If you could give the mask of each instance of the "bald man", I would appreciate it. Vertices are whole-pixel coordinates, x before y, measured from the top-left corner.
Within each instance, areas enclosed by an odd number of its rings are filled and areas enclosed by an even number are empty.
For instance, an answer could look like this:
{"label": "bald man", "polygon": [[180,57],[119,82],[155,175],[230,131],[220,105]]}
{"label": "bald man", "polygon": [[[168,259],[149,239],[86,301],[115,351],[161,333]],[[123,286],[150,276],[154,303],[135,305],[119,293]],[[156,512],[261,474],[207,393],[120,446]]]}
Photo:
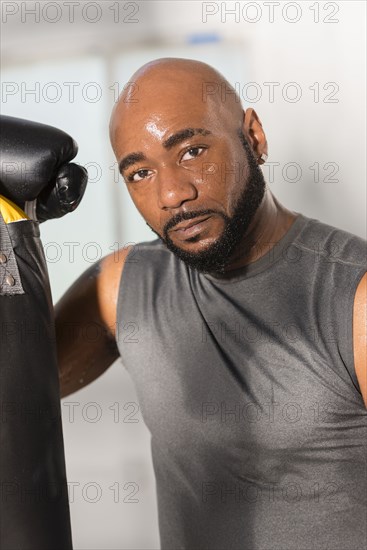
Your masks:
{"label": "bald man", "polygon": [[[260,120],[251,108],[244,112],[234,90],[220,74],[206,64],[182,59],[160,59],[145,65],[131,79],[136,85],[126,89],[113,110],[110,126],[111,142],[124,180],[134,204],[158,239],[122,249],[98,262],[75,282],[56,307],[61,385],[64,397],[96,379],[119,356],[133,379],[144,418],[150,433],[156,480],[161,541],[163,549],[320,550],[363,550],[367,541],[367,467],[366,241],[282,206],[267,187],[260,166],[267,157],[267,142]],[[90,343],[82,337],[91,322],[99,326],[101,337]],[[71,337],[69,326],[78,326]],[[221,94],[223,87],[232,93]]]}

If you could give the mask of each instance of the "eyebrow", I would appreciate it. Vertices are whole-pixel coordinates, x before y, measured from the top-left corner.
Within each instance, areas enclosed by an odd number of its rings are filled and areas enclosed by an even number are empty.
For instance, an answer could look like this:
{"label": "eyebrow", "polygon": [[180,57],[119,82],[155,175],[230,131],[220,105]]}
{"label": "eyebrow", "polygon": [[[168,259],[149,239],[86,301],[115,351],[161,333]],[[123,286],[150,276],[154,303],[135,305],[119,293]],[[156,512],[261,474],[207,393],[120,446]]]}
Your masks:
{"label": "eyebrow", "polygon": [[133,165],[138,162],[146,160],[146,156],[141,152],[136,152],[128,155],[123,158],[119,163],[119,170],[121,174],[124,170],[125,170],[132,165]]}
{"label": "eyebrow", "polygon": [[[180,130],[173,134],[162,143],[163,147],[167,150],[169,150],[187,139],[192,137],[195,135],[209,135],[212,133],[210,131],[203,128],[187,128]],[[144,161],[148,158],[141,152],[134,152],[122,158],[119,164],[119,169],[120,173],[121,173],[132,165],[138,162]]]}
{"label": "eyebrow", "polygon": [[202,128],[187,128],[178,131],[172,135],[166,140],[163,143],[163,147],[168,150],[169,150],[178,144],[195,135],[202,135],[206,136],[212,133],[210,131]]}

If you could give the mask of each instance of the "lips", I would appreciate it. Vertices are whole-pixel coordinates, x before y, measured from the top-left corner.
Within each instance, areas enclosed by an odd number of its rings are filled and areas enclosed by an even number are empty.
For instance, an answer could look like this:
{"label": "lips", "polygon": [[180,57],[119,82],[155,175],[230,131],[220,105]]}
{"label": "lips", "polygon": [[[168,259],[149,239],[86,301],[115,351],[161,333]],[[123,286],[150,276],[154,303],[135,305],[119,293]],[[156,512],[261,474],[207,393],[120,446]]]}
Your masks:
{"label": "lips", "polygon": [[179,223],[179,224],[174,227],[173,231],[177,231],[180,230],[184,231],[193,226],[209,218],[211,216],[205,215],[207,216],[198,217],[194,219],[184,222]]}
{"label": "lips", "polygon": [[179,224],[173,231],[175,238],[181,241],[185,241],[189,239],[197,236],[201,233],[207,229],[207,224],[210,224],[211,218],[213,216],[201,216],[203,217],[198,217],[193,220],[187,221]]}

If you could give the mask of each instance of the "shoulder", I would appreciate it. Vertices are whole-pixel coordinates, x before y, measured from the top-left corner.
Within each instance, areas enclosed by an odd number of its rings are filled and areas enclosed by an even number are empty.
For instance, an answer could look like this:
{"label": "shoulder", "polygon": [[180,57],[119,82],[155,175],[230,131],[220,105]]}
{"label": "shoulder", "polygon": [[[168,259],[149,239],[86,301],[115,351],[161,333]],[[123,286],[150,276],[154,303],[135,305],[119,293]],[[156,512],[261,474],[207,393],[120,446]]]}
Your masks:
{"label": "shoulder", "polygon": [[101,318],[113,336],[115,336],[116,316],[116,311],[120,282],[127,257],[134,250],[134,244],[120,249],[102,258],[99,263],[98,276],[96,282],[96,289]]}
{"label": "shoulder", "polygon": [[353,340],[354,364],[356,373],[366,408],[367,408],[367,272],[362,277],[358,285],[355,295],[353,313]]}
{"label": "shoulder", "polygon": [[295,244],[302,248],[307,249],[320,261],[335,262],[347,265],[353,265],[357,267],[367,266],[367,241],[360,237],[343,229],[328,224],[315,219],[303,216],[307,221],[297,238]]}
{"label": "shoulder", "polygon": [[143,242],[135,244],[127,245],[104,257],[99,263],[97,282],[97,293],[101,317],[104,323],[109,329],[112,335],[115,336],[116,328],[116,319],[117,305],[119,297],[120,284],[124,273],[126,263],[131,263],[138,266],[137,269],[143,269],[143,261],[147,259],[148,263],[154,255],[150,256],[150,252],[159,250],[165,248],[160,239],[149,242]]}

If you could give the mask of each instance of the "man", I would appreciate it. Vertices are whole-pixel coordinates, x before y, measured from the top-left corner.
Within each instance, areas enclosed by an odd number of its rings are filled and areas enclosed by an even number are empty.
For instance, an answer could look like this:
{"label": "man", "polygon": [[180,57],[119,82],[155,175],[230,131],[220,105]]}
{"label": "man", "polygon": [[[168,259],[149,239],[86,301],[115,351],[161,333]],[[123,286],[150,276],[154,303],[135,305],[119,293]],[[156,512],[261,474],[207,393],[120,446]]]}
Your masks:
{"label": "man", "polygon": [[[124,91],[112,114],[110,129],[111,143],[132,200],[158,239],[110,255],[87,271],[69,290],[56,307],[61,385],[64,396],[95,380],[119,355],[134,380],[144,418],[152,436],[152,450],[157,486],[161,542],[164,549],[187,548],[273,550],[316,549],[363,550],[367,540],[366,442],[367,438],[366,329],[366,243],[362,239],[284,208],[267,188],[259,166],[267,156],[267,143],[260,121],[252,108],[244,113],[232,88],[214,69],[202,63],[177,59],[161,59],[145,65],[131,79],[135,85]],[[92,343],[83,340],[84,328],[95,322],[101,336]],[[224,85],[229,92],[223,102],[221,92]]]}

